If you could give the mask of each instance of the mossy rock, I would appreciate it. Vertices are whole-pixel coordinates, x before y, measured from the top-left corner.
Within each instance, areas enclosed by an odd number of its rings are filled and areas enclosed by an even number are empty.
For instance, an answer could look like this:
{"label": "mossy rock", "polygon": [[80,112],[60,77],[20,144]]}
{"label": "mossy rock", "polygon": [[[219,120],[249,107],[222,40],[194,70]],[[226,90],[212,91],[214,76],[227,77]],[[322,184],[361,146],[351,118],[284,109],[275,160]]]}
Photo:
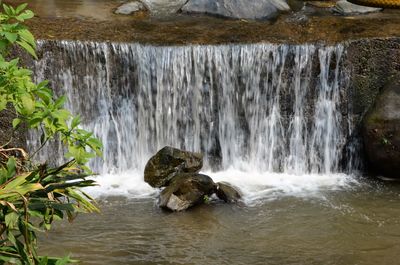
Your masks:
{"label": "mossy rock", "polygon": [[368,167],[374,174],[386,177],[395,178],[400,178],[400,76],[395,76],[385,87],[377,98],[374,105],[364,118],[363,127],[363,139],[368,163]]}
{"label": "mossy rock", "polygon": [[159,202],[159,206],[166,209],[173,211],[182,211],[187,209],[193,206],[203,203],[205,196],[208,196],[214,193],[215,189],[215,184],[212,179],[208,176],[201,174],[182,173],[177,175],[171,180],[170,185],[163,190],[160,195]]}
{"label": "mossy rock", "polygon": [[229,183],[225,182],[219,182],[217,183],[216,184],[216,195],[222,200],[227,203],[236,203],[242,198],[242,194],[238,188],[236,187],[235,187]]}
{"label": "mossy rock", "polygon": [[203,165],[203,155],[199,153],[190,152],[181,150],[171,147],[167,146],[158,151],[154,156],[150,158],[145,167],[144,175],[144,179],[150,186],[158,188],[167,186],[172,178],[176,175],[180,173],[198,173],[201,169]]}

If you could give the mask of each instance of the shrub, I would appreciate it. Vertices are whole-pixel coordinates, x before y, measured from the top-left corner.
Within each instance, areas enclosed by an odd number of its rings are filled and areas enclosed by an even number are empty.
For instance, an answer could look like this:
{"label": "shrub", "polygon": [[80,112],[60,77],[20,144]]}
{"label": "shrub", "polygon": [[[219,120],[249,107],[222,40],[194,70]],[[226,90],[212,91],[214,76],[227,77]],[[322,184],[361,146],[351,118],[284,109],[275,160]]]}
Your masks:
{"label": "shrub", "polygon": [[5,115],[13,115],[12,125],[15,130],[22,126],[31,130],[38,130],[41,134],[40,139],[43,147],[51,140],[56,139],[60,140],[67,150],[66,157],[68,161],[64,164],[53,167],[43,164],[35,164],[31,159],[37,150],[30,154],[19,148],[15,148],[5,145],[0,147],[0,264],[55,264],[60,265],[72,262],[68,257],[60,258],[53,258],[37,255],[37,233],[51,229],[52,221],[66,219],[72,221],[78,212],[94,212],[98,211],[92,198],[83,192],[80,188],[95,185],[94,181],[87,178],[93,174],[85,164],[92,158],[101,155],[101,144],[91,133],[79,128],[80,120],[79,116],[74,116],[67,110],[62,107],[66,97],[55,98],[46,80],[36,85],[32,80],[32,71],[21,66],[19,58],[11,58],[10,52],[13,47],[17,46],[36,58],[34,37],[23,23],[34,16],[31,10],[26,10],[27,4],[14,7],[3,4],[0,16],[0,111]]}

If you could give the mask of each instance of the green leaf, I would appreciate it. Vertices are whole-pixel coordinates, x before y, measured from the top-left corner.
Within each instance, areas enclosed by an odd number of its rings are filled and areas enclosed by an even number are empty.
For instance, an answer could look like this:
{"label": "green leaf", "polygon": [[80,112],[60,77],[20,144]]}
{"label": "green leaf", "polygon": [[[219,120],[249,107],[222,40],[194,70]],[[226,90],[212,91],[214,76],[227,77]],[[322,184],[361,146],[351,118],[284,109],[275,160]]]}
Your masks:
{"label": "green leaf", "polygon": [[8,5],[4,4],[3,3],[3,8],[5,12],[8,16],[12,16],[13,15],[11,9]]}
{"label": "green leaf", "polygon": [[38,265],[48,265],[48,258],[46,255],[45,257],[41,257],[40,260],[40,261]]}
{"label": "green leaf", "polygon": [[33,113],[35,109],[35,103],[33,99],[29,96],[28,95],[24,95],[21,97],[22,107],[23,107],[22,111],[24,115],[29,115]]}
{"label": "green leaf", "polygon": [[16,13],[18,14],[24,10],[27,6],[29,4],[25,3],[20,5],[16,8]]}
{"label": "green leaf", "polygon": [[15,212],[12,212],[8,213],[5,217],[5,222],[7,227],[11,229],[13,229],[15,228],[19,218],[19,214]]}
{"label": "green leaf", "polygon": [[25,20],[30,19],[34,17],[34,13],[30,10],[25,10],[25,11],[17,16],[16,19],[23,22]]}
{"label": "green leaf", "polygon": [[71,128],[73,129],[77,127],[81,122],[80,116],[76,116],[72,119],[71,124]]}
{"label": "green leaf", "polygon": [[46,105],[48,105],[50,102],[52,98],[52,94],[50,89],[44,88],[42,88],[36,92],[37,96],[42,100],[43,100]]}
{"label": "green leaf", "polygon": [[0,96],[0,111],[4,110],[5,109],[7,105],[7,101],[5,97],[6,96]]}
{"label": "green leaf", "polygon": [[21,119],[17,118],[15,118],[12,123],[12,125],[14,129],[18,127],[17,126],[23,121]]}
{"label": "green leaf", "polygon": [[20,37],[21,38],[25,41],[31,46],[34,48],[36,48],[36,46],[35,39],[31,32],[25,29],[21,30],[18,33]]}
{"label": "green leaf", "polygon": [[59,97],[56,101],[54,106],[56,107],[54,108],[58,108],[62,107],[66,100],[66,96],[63,96]]}
{"label": "green leaf", "polygon": [[67,256],[63,258],[58,260],[55,264],[56,265],[65,265],[71,262],[70,258],[71,257]]}
{"label": "green leaf", "polygon": [[13,177],[16,173],[16,161],[14,157],[10,157],[7,162],[7,179],[9,179]]}
{"label": "green leaf", "polygon": [[4,35],[6,38],[10,43],[14,43],[17,39],[18,38],[18,34],[9,32],[5,32]]}
{"label": "green leaf", "polygon": [[84,148],[77,146],[70,146],[68,150],[69,151],[65,156],[68,158],[74,158],[78,164],[85,164],[88,160],[89,156],[88,158],[87,153]]}
{"label": "green leaf", "polygon": [[8,46],[9,42],[5,39],[1,39],[0,42],[0,50],[3,54],[4,52]]}
{"label": "green leaf", "polygon": [[24,49],[36,59],[38,59],[36,53],[34,49],[34,47],[33,47],[25,41],[16,41],[16,43]]}

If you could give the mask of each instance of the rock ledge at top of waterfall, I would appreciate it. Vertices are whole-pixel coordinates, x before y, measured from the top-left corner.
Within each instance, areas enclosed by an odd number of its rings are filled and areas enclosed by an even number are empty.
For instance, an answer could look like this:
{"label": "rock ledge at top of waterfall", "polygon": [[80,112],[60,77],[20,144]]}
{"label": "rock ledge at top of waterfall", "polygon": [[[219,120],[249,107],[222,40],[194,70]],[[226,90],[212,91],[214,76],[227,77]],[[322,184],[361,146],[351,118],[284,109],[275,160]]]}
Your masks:
{"label": "rock ledge at top of waterfall", "polygon": [[189,0],[188,2],[182,9],[183,12],[192,13],[203,13],[237,19],[270,19],[276,17],[279,13],[279,11],[289,11],[290,9],[286,1],[282,0],[260,0],[256,1],[242,0]]}
{"label": "rock ledge at top of waterfall", "polygon": [[203,155],[199,153],[195,153],[181,150],[167,146],[158,151],[146,164],[144,174],[144,180],[153,187],[158,188],[166,187],[160,192],[159,202],[159,206],[166,209],[174,211],[182,211],[194,206],[207,202],[212,194],[216,194],[218,198],[228,203],[237,203],[242,197],[241,193],[236,187],[224,182],[216,183],[208,176],[199,173],[203,165]]}
{"label": "rock ledge at top of waterfall", "polygon": [[115,12],[117,14],[129,15],[135,12],[146,10],[150,11],[150,13],[156,16],[174,14],[180,11],[180,10],[185,13],[199,13],[235,19],[270,19],[276,17],[280,11],[289,11],[290,7],[285,0],[260,0],[256,1],[250,0],[137,0],[122,4]]}

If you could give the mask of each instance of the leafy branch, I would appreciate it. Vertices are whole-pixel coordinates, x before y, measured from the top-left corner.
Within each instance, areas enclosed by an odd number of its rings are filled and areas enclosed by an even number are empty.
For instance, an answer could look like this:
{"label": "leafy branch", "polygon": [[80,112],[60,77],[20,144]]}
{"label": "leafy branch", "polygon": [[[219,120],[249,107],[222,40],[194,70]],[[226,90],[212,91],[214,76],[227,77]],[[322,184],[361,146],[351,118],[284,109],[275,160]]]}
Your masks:
{"label": "leafy branch", "polygon": [[[68,257],[60,258],[39,256],[37,252],[37,238],[36,233],[50,230],[53,221],[65,219],[72,221],[79,212],[99,212],[93,199],[80,189],[95,185],[94,181],[87,178],[93,173],[86,165],[91,158],[102,155],[102,144],[93,134],[80,128],[81,121],[79,116],[74,116],[64,108],[65,96],[56,99],[46,80],[36,85],[32,80],[32,71],[21,66],[19,58],[9,58],[11,47],[18,46],[37,59],[35,39],[28,29],[23,25],[24,21],[34,16],[32,11],[26,10],[27,4],[23,4],[16,7],[3,5],[0,14],[0,111],[7,114],[12,113],[15,117],[10,125],[15,129],[23,127],[41,132],[41,147],[37,151],[30,154],[20,148],[11,147],[7,144],[0,147],[0,264],[42,265],[49,264],[61,265],[75,262]],[[65,155],[70,161],[58,167],[51,167],[45,164],[37,166],[32,159],[38,151],[52,139],[59,139],[68,151]]]}

